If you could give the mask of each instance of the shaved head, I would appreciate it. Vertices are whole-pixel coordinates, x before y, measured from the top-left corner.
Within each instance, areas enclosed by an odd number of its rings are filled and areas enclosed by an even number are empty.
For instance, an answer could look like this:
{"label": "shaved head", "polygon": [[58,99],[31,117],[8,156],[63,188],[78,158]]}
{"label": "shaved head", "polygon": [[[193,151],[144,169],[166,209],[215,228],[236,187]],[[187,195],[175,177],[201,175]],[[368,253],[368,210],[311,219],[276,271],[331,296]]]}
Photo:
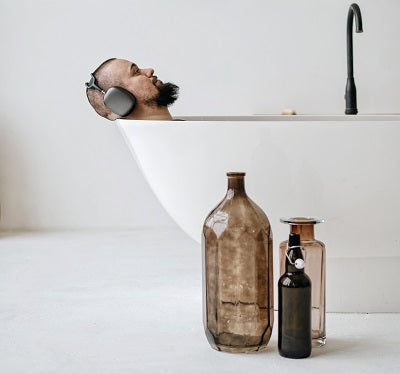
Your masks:
{"label": "shaved head", "polygon": [[[114,75],[111,68],[112,62],[116,60],[116,58],[112,58],[107,60],[100,64],[93,74],[100,88],[106,91],[111,87],[115,86],[119,86],[121,82],[119,81],[118,76]],[[101,116],[105,118],[113,121],[121,117],[119,115],[115,114],[108,109],[105,105],[103,100],[104,96],[101,92],[93,89],[86,89],[86,94],[89,102],[96,112]]]}

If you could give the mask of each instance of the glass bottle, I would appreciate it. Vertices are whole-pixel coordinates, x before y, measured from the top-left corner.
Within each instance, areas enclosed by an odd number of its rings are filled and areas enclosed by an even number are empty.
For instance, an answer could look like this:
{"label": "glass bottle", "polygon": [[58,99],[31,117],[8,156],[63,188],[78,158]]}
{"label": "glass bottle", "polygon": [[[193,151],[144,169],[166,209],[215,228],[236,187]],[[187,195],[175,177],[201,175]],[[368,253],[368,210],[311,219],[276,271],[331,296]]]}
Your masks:
{"label": "glass bottle", "polygon": [[[325,307],[325,283],[325,246],[323,242],[314,239],[314,225],[323,222],[323,219],[300,217],[293,218],[281,218],[281,223],[286,223],[290,225],[290,233],[295,233],[300,234],[303,254],[305,262],[305,273],[310,277],[312,284],[312,343],[313,347],[323,346],[326,342]],[[288,241],[285,241],[280,244],[280,276],[285,272],[286,250]]]}
{"label": "glass bottle", "polygon": [[216,350],[228,352],[253,352],[265,349],[271,335],[274,315],[273,294],[273,279],[272,234],[270,223],[264,212],[246,195],[244,180],[245,173],[232,173],[227,173],[228,179],[228,189],[225,197],[207,217],[203,227],[202,243],[203,261],[203,319],[206,336],[211,346]]}
{"label": "glass bottle", "polygon": [[311,353],[312,346],[311,339],[311,283],[310,278],[304,273],[304,261],[301,249],[300,238],[300,234],[290,234],[289,239],[288,246],[285,250],[285,272],[280,278],[278,284],[278,299],[279,303],[278,314],[278,349],[281,356],[292,358],[307,358]]}

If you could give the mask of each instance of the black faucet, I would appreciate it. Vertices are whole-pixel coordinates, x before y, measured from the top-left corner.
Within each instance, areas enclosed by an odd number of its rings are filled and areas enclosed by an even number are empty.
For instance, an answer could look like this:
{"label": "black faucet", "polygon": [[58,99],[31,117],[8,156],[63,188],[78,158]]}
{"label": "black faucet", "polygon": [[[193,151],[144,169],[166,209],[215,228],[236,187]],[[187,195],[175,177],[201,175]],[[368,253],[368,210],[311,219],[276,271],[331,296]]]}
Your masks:
{"label": "black faucet", "polygon": [[353,15],[355,18],[356,28],[356,32],[359,33],[363,32],[362,25],[362,19],[360,9],[357,4],[354,3],[350,5],[348,14],[347,23],[347,67],[348,75],[346,87],[345,96],[346,105],[345,114],[358,114],[357,105],[356,88],[354,80],[353,71],[353,37],[352,33],[353,29]]}

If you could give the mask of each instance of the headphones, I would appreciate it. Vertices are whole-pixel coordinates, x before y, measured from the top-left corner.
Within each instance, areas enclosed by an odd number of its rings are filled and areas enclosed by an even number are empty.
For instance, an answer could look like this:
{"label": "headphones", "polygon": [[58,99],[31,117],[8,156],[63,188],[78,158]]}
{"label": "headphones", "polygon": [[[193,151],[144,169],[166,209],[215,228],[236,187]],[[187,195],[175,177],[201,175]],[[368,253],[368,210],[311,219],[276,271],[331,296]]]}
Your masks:
{"label": "headphones", "polygon": [[105,91],[98,86],[96,79],[93,73],[91,75],[90,81],[85,83],[85,86],[89,89],[93,88],[101,92],[104,96],[103,100],[104,104],[109,110],[118,115],[124,117],[130,114],[134,109],[136,104],[136,100],[135,96],[125,89],[121,87],[114,86]]}

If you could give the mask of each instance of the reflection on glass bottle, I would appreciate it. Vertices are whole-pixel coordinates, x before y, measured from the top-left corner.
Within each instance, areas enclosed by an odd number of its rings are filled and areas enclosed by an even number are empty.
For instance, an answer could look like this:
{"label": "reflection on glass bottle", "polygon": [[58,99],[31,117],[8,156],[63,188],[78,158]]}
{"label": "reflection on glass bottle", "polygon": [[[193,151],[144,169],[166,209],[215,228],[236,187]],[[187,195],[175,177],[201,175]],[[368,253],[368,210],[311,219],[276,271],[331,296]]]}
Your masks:
{"label": "reflection on glass bottle", "polygon": [[285,272],[280,278],[278,284],[278,298],[279,302],[278,319],[278,347],[280,355],[290,358],[307,358],[311,353],[311,283],[310,278],[304,273],[304,261],[300,244],[300,234],[290,234],[289,239],[288,246],[285,252]]}
{"label": "reflection on glass bottle", "polygon": [[227,352],[249,352],[262,350],[266,347],[271,335],[273,323],[273,280],[272,235],[270,224],[266,215],[246,194],[244,186],[244,179],[245,173],[227,173],[228,179],[228,191],[222,202],[209,214],[204,223],[202,239],[203,253],[203,319],[206,335],[210,344],[214,349]]}
{"label": "reflection on glass bottle", "polygon": [[[326,342],[325,307],[325,302],[326,298],[325,291],[325,245],[320,241],[314,239],[314,225],[324,221],[320,219],[299,217],[285,219],[283,217],[280,221],[290,225],[290,233],[295,233],[300,234],[305,264],[305,273],[310,277],[312,284],[312,337],[313,347],[323,346]],[[285,264],[286,256],[285,251],[287,247],[288,241],[285,241],[280,244],[280,274],[282,275],[285,271]]]}

